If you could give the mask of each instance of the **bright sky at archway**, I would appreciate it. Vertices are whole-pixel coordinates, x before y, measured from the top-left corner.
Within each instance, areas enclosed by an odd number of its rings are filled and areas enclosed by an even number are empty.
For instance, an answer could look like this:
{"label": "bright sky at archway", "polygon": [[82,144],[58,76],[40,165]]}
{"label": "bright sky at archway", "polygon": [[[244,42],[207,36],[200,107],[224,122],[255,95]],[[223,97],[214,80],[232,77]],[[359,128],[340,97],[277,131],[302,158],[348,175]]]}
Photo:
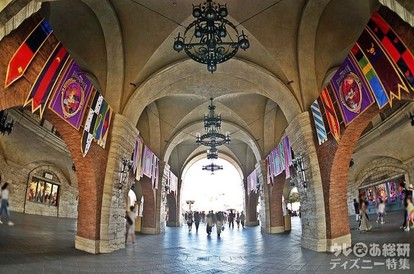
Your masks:
{"label": "bright sky at archway", "polygon": [[214,161],[214,163],[223,166],[223,170],[215,171],[213,176],[210,171],[202,170],[202,166],[210,164],[212,161],[203,158],[192,165],[185,174],[181,200],[181,206],[183,210],[188,210],[188,205],[186,204],[186,200],[194,200],[195,202],[191,210],[216,210],[226,210],[230,208],[234,208],[238,211],[243,211],[243,206],[244,194],[242,186],[242,179],[234,166],[224,159],[218,159]]}

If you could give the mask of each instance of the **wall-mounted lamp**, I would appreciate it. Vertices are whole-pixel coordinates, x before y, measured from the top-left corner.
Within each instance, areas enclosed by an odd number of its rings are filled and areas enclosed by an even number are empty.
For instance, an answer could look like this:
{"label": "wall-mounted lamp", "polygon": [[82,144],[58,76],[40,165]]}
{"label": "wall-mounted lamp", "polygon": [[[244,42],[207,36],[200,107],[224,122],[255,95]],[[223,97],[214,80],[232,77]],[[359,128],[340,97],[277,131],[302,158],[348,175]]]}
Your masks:
{"label": "wall-mounted lamp", "polygon": [[120,176],[119,189],[120,190],[126,185],[129,171],[130,171],[133,165],[133,161],[128,159],[123,159],[122,162],[122,169],[118,172],[120,172]]}
{"label": "wall-mounted lamp", "polygon": [[297,178],[298,183],[301,183],[305,191],[306,191],[307,185],[306,179],[304,166],[303,162],[303,158],[301,156],[295,157],[297,158],[292,159],[293,167],[295,171],[296,175],[295,177]]}
{"label": "wall-mounted lamp", "polygon": [[410,114],[411,127],[412,125],[414,128],[414,115],[412,114]]}

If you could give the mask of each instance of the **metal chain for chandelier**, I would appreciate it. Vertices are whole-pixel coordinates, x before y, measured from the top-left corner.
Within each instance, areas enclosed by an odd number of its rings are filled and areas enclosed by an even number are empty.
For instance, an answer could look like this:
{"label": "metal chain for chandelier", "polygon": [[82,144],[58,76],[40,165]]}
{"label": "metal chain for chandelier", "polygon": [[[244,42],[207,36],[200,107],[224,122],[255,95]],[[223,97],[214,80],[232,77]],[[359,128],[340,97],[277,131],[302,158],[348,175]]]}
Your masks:
{"label": "metal chain for chandelier", "polygon": [[185,30],[182,37],[179,32],[174,42],[173,47],[177,52],[184,50],[189,57],[199,63],[206,64],[209,72],[213,73],[217,68],[217,64],[225,62],[235,56],[239,48],[245,50],[250,47],[249,41],[243,31],[239,34],[236,26],[226,19],[228,12],[226,5],[221,5],[216,3],[211,0],[208,0],[202,4],[194,5],[192,14],[195,19]]}

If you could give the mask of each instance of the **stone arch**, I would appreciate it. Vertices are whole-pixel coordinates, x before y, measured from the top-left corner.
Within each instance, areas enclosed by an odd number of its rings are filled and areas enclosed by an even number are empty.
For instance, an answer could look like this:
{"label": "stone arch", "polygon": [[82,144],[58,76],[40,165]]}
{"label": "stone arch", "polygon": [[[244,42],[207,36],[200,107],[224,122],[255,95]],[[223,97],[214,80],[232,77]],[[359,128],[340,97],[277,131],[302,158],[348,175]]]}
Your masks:
{"label": "stone arch", "polygon": [[[349,222],[347,214],[343,214],[343,209],[347,207],[347,202],[348,178],[349,164],[353,151],[358,141],[360,136],[369,123],[380,111],[376,105],[373,105],[359,116],[350,124],[344,130],[339,142],[330,141],[323,144],[317,148],[318,158],[324,160],[320,162],[321,175],[323,184],[327,225],[327,238],[333,242],[350,244],[351,240],[350,237]],[[414,100],[414,93],[401,94],[402,99]],[[359,178],[361,179],[366,178],[361,174]]]}
{"label": "stone arch", "polygon": [[[59,132],[62,138],[67,145],[73,160],[77,168],[77,172],[79,181],[79,195],[77,233],[75,241],[75,248],[98,254],[99,250],[97,246],[100,236],[100,215],[102,199],[102,189],[105,176],[105,170],[101,168],[106,166],[108,152],[96,145],[92,145],[90,150],[86,157],[83,157],[80,148],[80,141],[82,137],[82,133],[78,131],[48,109],[45,109],[44,116]],[[5,90],[0,85],[0,109],[6,109],[16,107],[21,108],[24,104],[31,87],[44,64],[47,58],[58,41],[54,36],[51,36],[40,50],[25,73],[25,77],[20,79],[15,82]],[[4,38],[0,43],[0,48],[4,58],[0,58],[0,82],[4,83],[8,62],[27,32],[40,20],[40,16],[36,14],[27,20],[12,34]]]}
{"label": "stone arch", "polygon": [[[195,163],[202,159],[205,159],[205,154],[203,153],[199,153],[187,161],[186,162],[183,166],[183,168],[181,172],[181,178],[180,183],[178,187],[178,192],[181,196],[181,189],[185,186],[185,182],[184,180],[188,171],[194,163]],[[245,192],[246,190],[244,180],[242,165],[237,160],[230,156],[225,153],[220,153],[220,158],[225,160],[234,166],[239,174],[241,186]],[[179,195],[177,198],[177,205],[179,205],[181,198]]]}
{"label": "stone arch", "polygon": [[[78,194],[77,181],[72,185],[70,180],[68,180],[61,170],[52,163],[43,161],[38,161],[27,164],[24,168],[29,171],[26,185],[24,209],[24,213],[45,215],[47,216],[64,217],[77,218]],[[36,204],[28,205],[27,200],[29,192],[29,183],[35,178],[32,176],[42,177],[44,172],[47,172],[58,178],[50,181],[55,182],[59,184],[58,199],[57,207],[53,207]]]}
{"label": "stone arch", "polygon": [[[381,180],[397,176],[403,174],[408,178],[409,168],[404,163],[397,159],[390,157],[380,157],[373,160],[361,170],[357,177],[355,181],[355,186],[357,187],[365,185],[375,180]],[[385,173],[387,177],[384,177]]]}
{"label": "stone arch", "polygon": [[[182,60],[167,67],[159,71],[138,87],[136,91],[131,96],[122,113],[134,123],[136,123],[144,109],[148,105],[152,102],[167,95],[183,93],[200,94],[205,93],[203,87],[211,85],[210,76],[205,74],[205,67],[197,65],[191,60]],[[275,102],[279,105],[288,121],[291,121],[295,116],[301,112],[301,108],[293,94],[283,82],[271,73],[240,59],[234,58],[222,64],[222,69],[214,74],[214,77],[223,77],[226,79],[237,79],[239,86],[245,84],[251,87],[253,91],[266,97]],[[175,88],[181,85],[184,81],[188,81],[198,76],[198,82],[197,87],[185,90]],[[227,83],[223,79],[223,83]]]}

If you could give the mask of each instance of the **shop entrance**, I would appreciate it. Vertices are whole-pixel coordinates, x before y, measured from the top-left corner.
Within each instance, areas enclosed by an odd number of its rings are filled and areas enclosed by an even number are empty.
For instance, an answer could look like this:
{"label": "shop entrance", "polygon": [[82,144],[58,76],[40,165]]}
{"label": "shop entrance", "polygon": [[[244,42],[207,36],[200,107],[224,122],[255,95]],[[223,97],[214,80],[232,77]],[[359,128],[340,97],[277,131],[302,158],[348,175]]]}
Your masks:
{"label": "shop entrance", "polygon": [[359,187],[359,195],[360,199],[364,201],[367,200],[369,204],[368,209],[368,213],[376,213],[376,209],[381,200],[385,203],[386,207],[386,211],[391,211],[402,210],[403,206],[402,200],[403,198],[402,192],[398,189],[401,182],[405,181],[404,175],[400,175],[400,176],[382,181]]}

